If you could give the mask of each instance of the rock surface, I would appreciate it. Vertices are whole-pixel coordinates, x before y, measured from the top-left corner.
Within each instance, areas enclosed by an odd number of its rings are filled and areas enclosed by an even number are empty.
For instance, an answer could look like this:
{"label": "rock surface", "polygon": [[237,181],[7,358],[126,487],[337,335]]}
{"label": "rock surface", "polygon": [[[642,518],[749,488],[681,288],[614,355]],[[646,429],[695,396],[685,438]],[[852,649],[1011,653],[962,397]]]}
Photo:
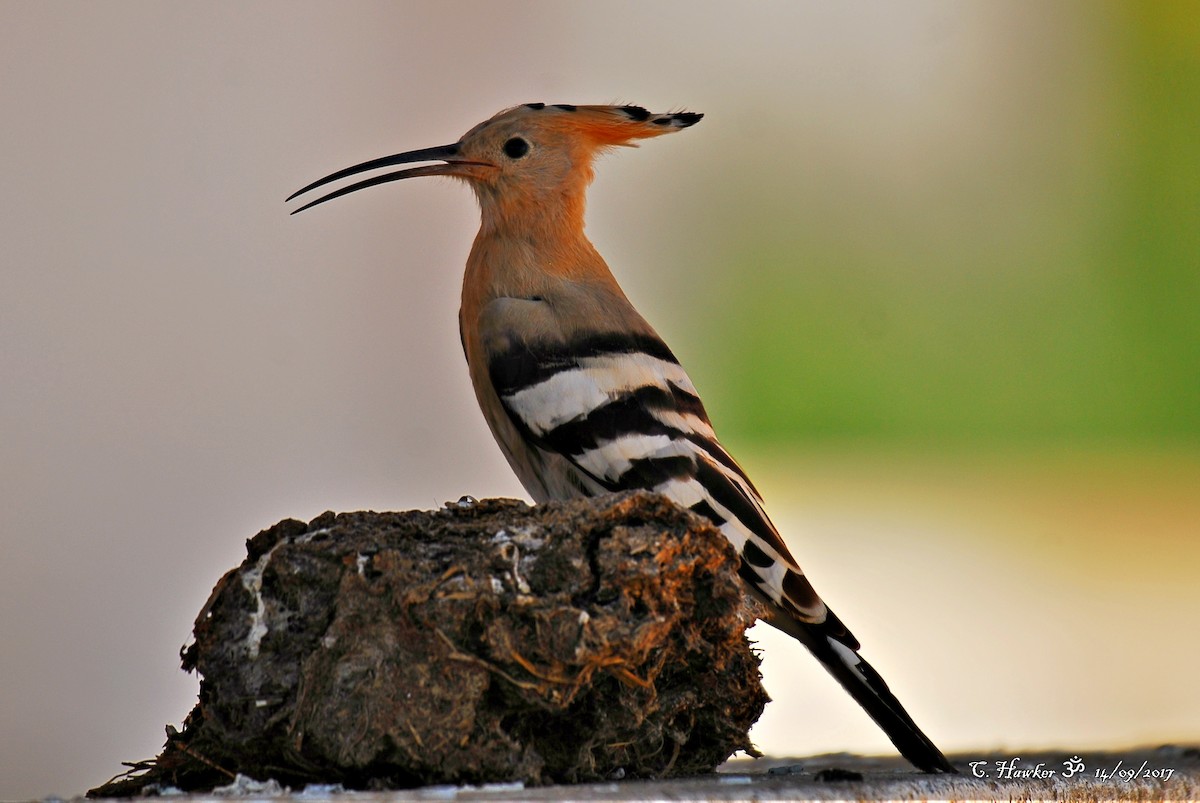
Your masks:
{"label": "rock surface", "polygon": [[183,652],[183,666],[202,675],[199,701],[180,733],[170,729],[162,755],[134,768],[145,772],[97,787],[90,796],[130,796],[150,786],[206,791],[241,775],[288,784],[339,783],[349,788],[398,788],[429,784],[571,783],[621,777],[674,777],[709,772],[736,750],[752,750],[746,733],[768,701],[744,629],[752,622],[736,572],[736,557],[723,536],[704,520],[653,494],[632,493],[595,500],[531,507],[514,500],[461,501],[434,512],[324,514],[308,524],[287,519],[247,541],[248,559],[221,579],[195,623],[195,643]]}

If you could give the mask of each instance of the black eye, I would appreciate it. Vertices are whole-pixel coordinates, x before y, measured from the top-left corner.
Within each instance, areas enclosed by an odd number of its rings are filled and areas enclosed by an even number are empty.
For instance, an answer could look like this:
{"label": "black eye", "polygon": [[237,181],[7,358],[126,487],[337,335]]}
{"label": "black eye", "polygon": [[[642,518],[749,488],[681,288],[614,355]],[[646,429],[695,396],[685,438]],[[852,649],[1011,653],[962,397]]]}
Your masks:
{"label": "black eye", "polygon": [[513,159],[517,159],[521,158],[527,154],[529,150],[529,144],[523,139],[519,137],[514,137],[505,142],[502,149],[507,156]]}

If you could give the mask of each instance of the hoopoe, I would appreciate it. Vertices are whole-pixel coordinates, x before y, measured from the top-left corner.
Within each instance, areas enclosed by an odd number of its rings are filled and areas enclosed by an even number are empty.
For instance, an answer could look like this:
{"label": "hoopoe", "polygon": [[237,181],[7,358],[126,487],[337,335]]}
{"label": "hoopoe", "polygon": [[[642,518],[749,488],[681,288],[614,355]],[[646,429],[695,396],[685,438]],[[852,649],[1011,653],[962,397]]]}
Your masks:
{"label": "hoopoe", "polygon": [[508,109],[469,130],[458,142],[375,159],[336,172],[295,192],[288,200],[340,179],[395,165],[431,162],[353,183],[299,207],[293,213],[364,188],[415,176],[449,176],[465,180],[477,196],[483,220],[466,265],[459,321],[461,339],[478,403],[496,440],[519,480],[536,502],[595,496],[628,489],[652,489],[717,525],[741,555],[740,573],[750,594],[765,605],[767,622],[803,643],[878,724],[907,759],[924,772],[957,772],[905,711],[878,673],[859,655],[860,644],[814,590],[767,515],[757,489],[718,440],[695,387],[667,345],[635,309],[584,232],[585,191],[593,176],[593,159],[605,150],[688,128],[703,117],[691,112],[653,114],[641,107],[531,103]]}

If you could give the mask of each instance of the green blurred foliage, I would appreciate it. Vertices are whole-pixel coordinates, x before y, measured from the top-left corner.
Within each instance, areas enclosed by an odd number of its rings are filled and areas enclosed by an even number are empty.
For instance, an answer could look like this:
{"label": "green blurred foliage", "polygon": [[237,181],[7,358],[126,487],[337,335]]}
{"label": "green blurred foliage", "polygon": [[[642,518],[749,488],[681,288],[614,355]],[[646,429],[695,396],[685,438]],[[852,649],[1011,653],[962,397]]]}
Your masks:
{"label": "green blurred foliage", "polygon": [[[868,225],[851,238],[789,210],[796,201],[781,190],[761,201],[762,221],[712,258],[703,311],[692,333],[715,360],[692,369],[723,434],[746,441],[862,441],[939,445],[992,443],[1021,445],[1128,444],[1200,445],[1200,3],[1130,3],[1078,7],[1099,18],[1096,35],[1112,86],[1080,87],[1104,101],[1086,110],[1087,130],[1065,132],[1081,153],[1059,183],[1071,185],[1047,193],[1044,203],[1017,216],[925,242],[892,233],[881,248]],[[1103,131],[1100,153],[1089,154],[1088,130]],[[762,185],[733,191],[742,198],[764,196]]]}

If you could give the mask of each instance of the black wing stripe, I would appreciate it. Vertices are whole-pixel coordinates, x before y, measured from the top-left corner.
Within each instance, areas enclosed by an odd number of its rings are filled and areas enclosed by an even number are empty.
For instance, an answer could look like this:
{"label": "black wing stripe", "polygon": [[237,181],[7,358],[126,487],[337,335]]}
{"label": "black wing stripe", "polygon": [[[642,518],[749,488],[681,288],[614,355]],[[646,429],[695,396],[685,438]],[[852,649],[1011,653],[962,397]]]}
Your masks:
{"label": "black wing stripe", "polygon": [[718,504],[730,511],[746,529],[763,540],[782,556],[789,554],[776,531],[761,509],[717,467],[704,461],[698,461],[696,478]]}
{"label": "black wing stripe", "polygon": [[683,437],[695,444],[716,461],[743,480],[748,488],[756,497],[761,498],[753,484],[740,466],[716,440],[701,434],[693,432],[682,432]]}
{"label": "black wing stripe", "polygon": [[688,477],[694,475],[696,462],[693,457],[682,455],[675,455],[666,457],[633,459],[630,467],[618,477],[615,483],[621,490],[649,489],[675,478]]}
{"label": "black wing stripe", "polygon": [[743,560],[739,564],[738,574],[743,580],[757,589],[764,590],[765,581],[750,564]]}
{"label": "black wing stripe", "polygon": [[743,548],[742,555],[743,559],[755,567],[768,568],[774,565],[776,561],[758,546],[752,540],[748,540]]}
{"label": "black wing stripe", "polygon": [[802,609],[811,610],[821,607],[822,602],[809,581],[804,575],[788,570],[783,577],[782,586],[787,598]]}
{"label": "black wing stripe", "polygon": [[540,343],[535,347],[519,344],[490,358],[488,366],[490,377],[497,393],[502,397],[533,386],[552,377],[560,371],[578,366],[583,359],[608,355],[642,353],[678,365],[678,361],[668,347],[658,338],[641,335],[619,334],[594,334],[564,343]]}
{"label": "black wing stripe", "polygon": [[558,451],[566,455],[577,455],[628,434],[680,436],[684,434],[656,419],[643,401],[648,397],[653,398],[662,392],[658,388],[646,387],[621,397],[598,408],[583,416],[559,425],[542,436],[542,440]]}
{"label": "black wing stripe", "polygon": [[684,414],[692,414],[708,424],[709,420],[701,400],[698,396],[671,383],[669,395],[664,394],[662,398],[653,402],[655,409],[660,410],[669,410]]}
{"label": "black wing stripe", "polygon": [[702,500],[691,505],[689,509],[699,515],[708,519],[716,526],[719,527],[725,523],[726,519],[719,514],[717,512],[707,500]]}

